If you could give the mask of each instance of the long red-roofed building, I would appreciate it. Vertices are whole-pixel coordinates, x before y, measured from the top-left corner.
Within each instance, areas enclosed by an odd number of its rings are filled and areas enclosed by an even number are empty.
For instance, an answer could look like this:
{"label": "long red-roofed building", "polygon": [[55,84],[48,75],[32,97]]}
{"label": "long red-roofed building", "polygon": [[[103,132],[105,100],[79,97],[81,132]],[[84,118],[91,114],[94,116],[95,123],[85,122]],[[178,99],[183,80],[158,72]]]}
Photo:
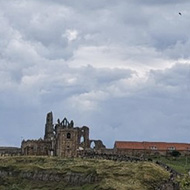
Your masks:
{"label": "long red-roofed building", "polygon": [[142,141],[144,142],[128,141],[116,141],[114,147],[115,151],[120,154],[125,154],[139,156],[146,154],[159,154],[166,155],[169,153],[170,153],[175,150],[180,152],[182,154],[190,154],[190,143],[179,143],[161,142],[150,142]]}

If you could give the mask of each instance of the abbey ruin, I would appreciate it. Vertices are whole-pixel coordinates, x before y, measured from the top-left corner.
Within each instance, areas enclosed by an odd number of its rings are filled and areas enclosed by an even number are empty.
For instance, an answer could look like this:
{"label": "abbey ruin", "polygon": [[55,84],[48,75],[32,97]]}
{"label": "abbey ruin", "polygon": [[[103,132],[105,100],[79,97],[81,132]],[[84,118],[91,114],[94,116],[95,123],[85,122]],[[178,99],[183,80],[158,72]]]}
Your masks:
{"label": "abbey ruin", "polygon": [[89,139],[89,129],[87,126],[77,127],[74,126],[74,123],[71,119],[70,123],[65,117],[61,122],[59,118],[55,124],[53,121],[53,113],[49,112],[46,118],[44,139],[41,138],[37,140],[23,140],[21,144],[21,148],[17,147],[0,147],[0,156],[13,155],[25,155],[48,156],[71,157],[80,157],[86,154],[94,154],[115,155],[119,156],[123,155],[127,156],[144,157],[151,155],[159,155],[170,156],[173,151],[177,151],[182,155],[190,155],[190,143],[160,142],[149,142],[145,141],[141,142],[135,141],[115,141],[114,147],[110,149],[106,148],[101,140],[95,140]]}
{"label": "abbey ruin", "polygon": [[45,134],[43,139],[33,140],[23,140],[21,144],[21,155],[44,155],[66,157],[78,157],[88,152],[101,154],[118,155],[124,155],[141,157],[149,155],[169,155],[173,151],[178,151],[184,155],[190,154],[190,143],[179,143],[157,142],[149,142],[143,141],[145,142],[123,141],[116,141],[112,149],[107,149],[101,140],[93,140],[89,139],[89,129],[87,126],[77,127],[74,126],[74,123],[71,119],[70,123],[65,117],[61,122],[59,118],[55,124],[53,121],[53,113],[49,112],[46,117],[45,130]]}
{"label": "abbey ruin", "polygon": [[57,123],[53,124],[53,113],[51,112],[47,114],[45,128],[45,132],[44,139],[34,140],[23,140],[21,146],[21,151],[23,155],[49,155],[53,156],[70,157],[77,157],[80,153],[91,149],[91,145],[93,142],[94,146],[93,149],[98,150],[105,149],[105,147],[102,142],[101,140],[90,140],[89,137],[89,128],[86,126],[80,127],[76,127],[75,128],[74,123],[71,119],[70,123],[65,117],[61,122],[58,118]]}

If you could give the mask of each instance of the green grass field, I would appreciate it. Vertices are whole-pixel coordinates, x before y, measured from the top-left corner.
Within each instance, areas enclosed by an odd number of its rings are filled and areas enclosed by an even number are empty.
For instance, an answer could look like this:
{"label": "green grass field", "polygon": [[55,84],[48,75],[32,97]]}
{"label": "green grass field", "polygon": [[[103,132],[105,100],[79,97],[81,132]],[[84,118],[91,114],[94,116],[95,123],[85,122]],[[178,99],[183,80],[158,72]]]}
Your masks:
{"label": "green grass field", "polygon": [[149,157],[155,161],[157,160],[162,162],[166,164],[174,169],[180,173],[184,174],[188,174],[188,173],[190,170],[190,156],[186,156],[172,157],[159,156],[155,157]]}
{"label": "green grass field", "polygon": [[19,177],[8,177],[0,178],[0,189],[3,190],[44,190],[80,190],[135,190],[152,190],[164,181],[169,178],[169,173],[164,170],[160,167],[152,163],[148,162],[139,162],[135,163],[127,162],[117,162],[105,160],[85,159],[65,159],[53,157],[52,158],[46,157],[2,157],[0,160],[0,170],[13,170],[18,172],[27,171],[46,171],[57,172],[63,174],[63,175],[68,172],[89,173],[96,173],[101,180],[95,184],[85,184],[81,186],[72,186],[67,184],[63,181],[59,182],[54,182],[30,180],[23,179]]}

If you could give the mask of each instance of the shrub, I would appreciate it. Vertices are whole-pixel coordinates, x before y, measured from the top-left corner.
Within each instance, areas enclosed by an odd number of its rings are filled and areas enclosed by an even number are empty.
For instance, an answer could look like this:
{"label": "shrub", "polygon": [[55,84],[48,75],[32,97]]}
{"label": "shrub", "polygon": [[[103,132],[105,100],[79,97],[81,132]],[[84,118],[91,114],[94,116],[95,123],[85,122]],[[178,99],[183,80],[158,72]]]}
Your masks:
{"label": "shrub", "polygon": [[170,155],[174,157],[178,157],[182,154],[179,152],[180,151],[174,150],[169,154],[172,154]]}

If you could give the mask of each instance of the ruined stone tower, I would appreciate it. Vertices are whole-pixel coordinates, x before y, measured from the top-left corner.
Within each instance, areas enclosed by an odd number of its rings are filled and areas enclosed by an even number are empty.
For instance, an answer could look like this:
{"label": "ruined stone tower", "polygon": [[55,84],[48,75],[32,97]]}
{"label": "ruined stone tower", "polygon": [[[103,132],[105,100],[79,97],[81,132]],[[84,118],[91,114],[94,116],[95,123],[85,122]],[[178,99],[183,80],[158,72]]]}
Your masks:
{"label": "ruined stone tower", "polygon": [[72,121],[69,123],[67,119],[65,117],[61,123],[58,119],[58,122],[55,127],[55,131],[56,137],[55,135],[56,143],[55,142],[56,146],[55,148],[57,157],[58,156],[67,157],[76,157],[79,150],[84,150],[90,146],[89,143],[89,128],[84,126],[82,128],[76,127],[74,127],[74,122]]}
{"label": "ruined stone tower", "polygon": [[65,117],[61,122],[58,118],[57,123],[53,124],[53,113],[49,112],[46,117],[45,132],[44,139],[32,140],[23,140],[21,146],[22,154],[27,155],[46,155],[66,157],[75,157],[79,156],[80,153],[90,149],[90,145],[93,141],[95,144],[94,150],[98,149],[105,148],[105,147],[100,140],[89,140],[89,128],[85,126],[81,127],[74,127],[74,123],[71,119],[70,123]]}
{"label": "ruined stone tower", "polygon": [[53,121],[53,116],[52,112],[49,112],[46,117],[45,131],[44,140],[53,140],[54,136]]}

